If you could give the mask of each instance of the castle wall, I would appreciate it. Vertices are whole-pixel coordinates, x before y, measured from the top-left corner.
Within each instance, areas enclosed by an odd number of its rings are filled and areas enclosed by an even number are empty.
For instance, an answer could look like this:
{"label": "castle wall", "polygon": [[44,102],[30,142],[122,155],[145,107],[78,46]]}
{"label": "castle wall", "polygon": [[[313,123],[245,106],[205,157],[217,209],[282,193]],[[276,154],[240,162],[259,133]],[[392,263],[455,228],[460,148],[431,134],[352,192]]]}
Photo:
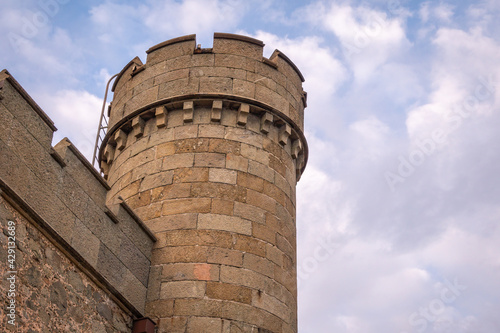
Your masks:
{"label": "castle wall", "polygon": [[107,196],[109,205],[122,197],[145,222],[158,239],[153,251],[146,309],[146,314],[159,323],[160,332],[297,332],[295,187],[307,159],[307,146],[302,132],[305,101],[300,72],[285,56],[276,51],[271,59],[262,58],[262,42],[246,37],[216,33],[213,49],[195,49],[194,36],[182,37],[159,44],[149,50],[146,65],[136,58],[127,65],[117,79],[114,86],[115,93],[110,112],[110,127],[100,151],[101,165],[111,189]]}
{"label": "castle wall", "polygon": [[[105,199],[109,186],[99,174],[72,144],[66,138],[52,148],[50,144],[55,127],[51,121],[6,70],[0,72],[0,192],[4,209],[0,211],[3,226],[9,217],[19,222],[20,238],[15,250],[21,258],[19,270],[24,276],[19,281],[19,320],[27,327],[33,325],[49,331],[48,326],[63,325],[62,310],[55,304],[61,317],[44,323],[45,317],[36,320],[36,305],[49,301],[52,294],[46,295],[54,288],[55,298],[65,304],[64,316],[68,322],[77,321],[75,328],[85,330],[79,321],[82,317],[76,314],[74,307],[86,302],[95,309],[86,308],[85,315],[93,320],[98,320],[93,311],[102,307],[107,316],[110,311],[114,313],[111,319],[102,317],[99,326],[111,328],[115,324],[126,331],[122,324],[128,325],[133,318],[143,317],[149,273],[151,252],[155,237],[125,203],[106,205]],[[69,286],[69,276],[83,280],[84,289]],[[121,319],[113,319],[120,311],[125,317]],[[36,281],[29,281],[30,274],[36,276]],[[1,266],[2,277],[5,272],[5,266]],[[2,248],[2,258],[6,255]],[[38,277],[37,272],[45,274]],[[103,299],[106,303],[99,306]],[[9,205],[15,207],[15,213]],[[97,298],[87,298],[93,295]]]}
{"label": "castle wall", "polygon": [[39,230],[4,199],[0,196],[0,227],[2,231],[0,235],[0,272],[12,271],[8,266],[8,222],[12,220],[15,224],[16,244],[16,252],[15,263],[17,272],[16,313],[15,321],[17,325],[13,326],[7,323],[9,310],[7,308],[9,300],[7,296],[10,288],[10,284],[3,273],[0,285],[0,293],[3,299],[0,309],[0,332],[17,332],[21,333],[34,332],[50,333],[55,332],[97,332],[101,333],[112,332],[131,332],[132,317],[115,303],[112,299],[57,248]]}

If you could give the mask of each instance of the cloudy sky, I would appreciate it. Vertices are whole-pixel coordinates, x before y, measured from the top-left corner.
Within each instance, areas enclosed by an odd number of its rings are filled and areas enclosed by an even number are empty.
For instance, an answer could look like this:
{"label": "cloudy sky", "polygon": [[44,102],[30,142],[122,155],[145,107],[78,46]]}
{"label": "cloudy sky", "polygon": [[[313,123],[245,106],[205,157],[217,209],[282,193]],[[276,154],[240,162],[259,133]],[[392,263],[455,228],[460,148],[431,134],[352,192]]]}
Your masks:
{"label": "cloudy sky", "polygon": [[376,0],[370,1],[200,0],[88,1],[64,0],[2,0],[0,7],[0,67],[8,69],[57,124],[54,144],[67,135],[90,159],[106,81],[136,55],[145,61],[145,50],[161,41],[195,32],[202,47],[211,47],[213,32],[242,33],[265,41],[267,57],[276,47],[292,59],[304,73],[309,106],[306,111],[306,134],[310,149],[310,161],[298,186],[299,333],[451,332],[500,333],[500,145],[500,84],[500,4],[499,0],[442,1]]}

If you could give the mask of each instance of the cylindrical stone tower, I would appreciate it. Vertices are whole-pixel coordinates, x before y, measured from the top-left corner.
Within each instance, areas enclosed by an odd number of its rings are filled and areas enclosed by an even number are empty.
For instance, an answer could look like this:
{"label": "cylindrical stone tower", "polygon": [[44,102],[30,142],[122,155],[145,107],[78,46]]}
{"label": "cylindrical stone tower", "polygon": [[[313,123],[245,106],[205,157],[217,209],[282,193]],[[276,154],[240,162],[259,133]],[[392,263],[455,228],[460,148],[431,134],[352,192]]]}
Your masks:
{"label": "cylindrical stone tower", "polygon": [[153,254],[145,314],[157,322],[160,332],[211,332],[297,332],[295,188],[307,160],[307,146],[303,133],[303,112],[306,105],[306,94],[302,88],[303,77],[297,67],[277,49],[269,59],[263,57],[263,42],[252,38],[231,34],[215,33],[213,48],[205,49],[196,46],[195,35],[176,38],[154,46],[147,51],[147,63],[135,57],[121,72],[113,85],[114,97],[109,113],[109,129],[101,147],[99,156],[102,169],[111,187],[107,202],[125,201],[158,237]]}

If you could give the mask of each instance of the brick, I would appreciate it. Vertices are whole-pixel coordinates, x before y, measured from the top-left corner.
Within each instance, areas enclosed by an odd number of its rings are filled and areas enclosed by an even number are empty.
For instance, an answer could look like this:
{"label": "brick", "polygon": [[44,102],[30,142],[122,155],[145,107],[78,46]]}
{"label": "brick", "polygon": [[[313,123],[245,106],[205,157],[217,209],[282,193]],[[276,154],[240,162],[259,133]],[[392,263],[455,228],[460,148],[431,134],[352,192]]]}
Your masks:
{"label": "brick", "polygon": [[209,263],[222,264],[241,267],[243,263],[243,254],[241,251],[233,250],[225,248],[213,247],[208,247],[208,257],[207,262]]}
{"label": "brick", "polygon": [[252,300],[252,292],[250,288],[225,283],[215,282],[207,282],[206,296],[213,299],[226,300],[248,304],[251,304]]}
{"label": "brick", "polygon": [[173,174],[174,174],[172,170],[169,171],[163,172],[162,172],[147,176],[142,179],[139,191],[144,191],[158,187],[164,186],[167,185],[172,184],[173,178]]}
{"label": "brick", "polygon": [[207,182],[209,178],[209,168],[181,168],[174,171],[173,182],[176,183],[199,182]]}
{"label": "brick", "polygon": [[218,281],[220,272],[219,265],[216,265],[204,263],[175,263],[163,265],[162,278],[167,281],[193,280],[214,281]]}
{"label": "brick", "polygon": [[194,158],[194,154],[192,153],[186,153],[184,154],[178,154],[164,157],[163,159],[162,168],[164,170],[169,170],[173,169],[191,167],[193,166]]}
{"label": "brick", "polygon": [[188,322],[187,329],[188,332],[207,333],[217,333],[221,331],[222,327],[222,319],[218,318],[202,317],[191,317]]}
{"label": "brick", "polygon": [[248,235],[251,235],[252,224],[250,221],[242,219],[238,217],[222,215],[212,214],[200,214],[198,221],[198,229],[210,229],[223,230],[231,232],[235,232]]}
{"label": "brick", "polygon": [[212,199],[212,202],[211,213],[216,214],[229,215],[233,215],[234,206],[234,202],[233,201],[218,199]]}
{"label": "brick", "polygon": [[181,199],[178,199],[163,201],[162,211],[162,215],[170,215],[186,213],[206,213],[210,212],[211,206],[211,199],[207,198],[185,198]]}
{"label": "brick", "polygon": [[198,153],[200,154],[195,154],[194,162],[194,166],[197,167],[213,167],[224,168],[225,166],[225,156],[224,154],[216,153]]}
{"label": "brick", "polygon": [[234,207],[234,215],[237,216],[241,217],[248,220],[254,221],[259,223],[264,224],[266,219],[265,212],[264,210],[258,207],[243,203],[239,202],[235,202]]}
{"label": "brick", "polygon": [[205,294],[206,283],[202,281],[174,281],[170,282],[162,283],[161,286],[160,296],[162,299],[175,298],[202,298]]}
{"label": "brick", "polygon": [[237,176],[237,172],[233,170],[222,169],[216,168],[210,168],[209,173],[209,181],[211,182],[215,182],[231,184],[236,184]]}

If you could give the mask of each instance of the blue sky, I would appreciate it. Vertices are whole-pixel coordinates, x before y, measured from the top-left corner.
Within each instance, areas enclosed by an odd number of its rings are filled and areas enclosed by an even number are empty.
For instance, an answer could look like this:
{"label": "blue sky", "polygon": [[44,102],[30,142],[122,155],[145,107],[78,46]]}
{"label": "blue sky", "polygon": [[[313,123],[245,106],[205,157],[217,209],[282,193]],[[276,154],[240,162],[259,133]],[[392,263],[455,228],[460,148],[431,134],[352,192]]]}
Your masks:
{"label": "blue sky", "polygon": [[161,41],[195,32],[202,47],[211,47],[213,32],[242,33],[265,41],[267,56],[277,47],[291,58],[304,73],[309,106],[306,110],[306,134],[310,148],[309,164],[298,186],[299,332],[306,333],[500,332],[500,283],[500,178],[498,174],[500,162],[500,96],[497,82],[500,78],[500,3],[495,0],[471,1],[406,1],[402,0],[350,1],[213,0],[79,1],[73,0],[19,1],[3,0],[0,15],[0,65],[8,69],[57,124],[54,144],[67,135],[86,156],[90,157],[106,81],[137,55],[145,61],[145,50]]}

